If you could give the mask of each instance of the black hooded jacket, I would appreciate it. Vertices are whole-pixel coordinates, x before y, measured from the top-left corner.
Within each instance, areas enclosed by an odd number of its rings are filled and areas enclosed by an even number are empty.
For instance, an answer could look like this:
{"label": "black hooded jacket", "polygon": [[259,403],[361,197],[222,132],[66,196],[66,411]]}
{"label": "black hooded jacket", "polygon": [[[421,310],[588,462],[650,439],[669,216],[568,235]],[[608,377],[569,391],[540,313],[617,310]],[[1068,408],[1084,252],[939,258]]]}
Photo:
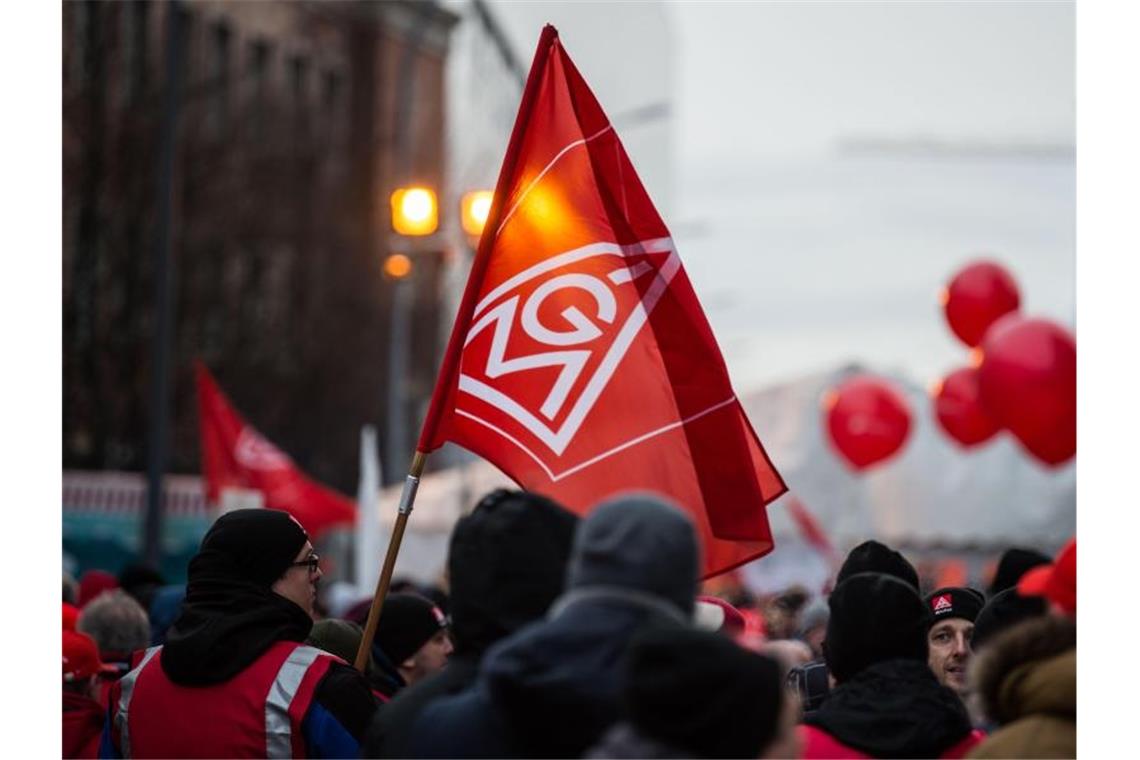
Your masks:
{"label": "black hooded jacket", "polygon": [[363,752],[370,757],[407,757],[411,727],[422,710],[432,702],[464,691],[474,683],[485,651],[499,640],[543,616],[564,587],[568,559],[578,518],[552,501],[538,494],[497,488],[479,501],[474,510],[457,523],[449,544],[451,631],[457,648],[444,669],[400,691],[372,720]]}
{"label": "black hooded jacket", "polygon": [[957,695],[939,683],[925,662],[911,659],[891,659],[871,665],[835,688],[817,711],[805,718],[804,724],[820,729],[842,744],[878,758],[937,758],[970,735],[972,728],[967,711]]}
{"label": "black hooded jacket", "polygon": [[[233,511],[219,519],[207,534],[197,555],[191,560],[186,595],[178,615],[168,632],[159,660],[164,673],[174,684],[202,687],[224,683],[250,666],[278,641],[305,642],[314,621],[301,607],[271,590],[272,582],[283,574],[307,540],[302,528],[282,512],[258,509]],[[334,662],[316,687],[314,698],[358,740],[362,739],[377,705],[362,676],[348,665]]]}

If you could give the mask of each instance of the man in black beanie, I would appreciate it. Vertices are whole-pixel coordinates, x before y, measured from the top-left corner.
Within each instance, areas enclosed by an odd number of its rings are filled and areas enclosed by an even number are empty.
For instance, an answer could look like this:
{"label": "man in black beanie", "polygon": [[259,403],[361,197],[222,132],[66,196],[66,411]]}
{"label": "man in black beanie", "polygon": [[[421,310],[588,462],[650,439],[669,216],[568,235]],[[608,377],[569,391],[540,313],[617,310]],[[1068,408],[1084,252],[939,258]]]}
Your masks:
{"label": "man in black beanie", "polygon": [[316,582],[320,577],[319,560],[302,526],[286,512],[270,509],[246,509],[223,514],[208,531],[190,565],[185,599],[163,645],[147,649],[134,668],[112,688],[100,755],[126,757],[355,757],[376,704],[362,676],[339,658],[303,644],[310,631]]}
{"label": "man in black beanie", "polygon": [[1021,596],[1015,586],[999,592],[990,599],[976,617],[971,640],[971,649],[976,653],[997,634],[1025,620],[1047,614],[1049,609],[1047,600],[1039,596]]}
{"label": "man in black beanie", "polygon": [[471,512],[458,521],[451,535],[448,560],[452,633],[455,649],[445,669],[400,692],[373,718],[363,750],[367,757],[408,757],[408,734],[418,714],[433,701],[463,691],[475,681],[483,654],[495,643],[527,624],[540,619],[563,589],[573,535],[579,518],[553,501],[536,493],[498,488],[482,498]]}
{"label": "man in black beanie", "polygon": [[798,711],[794,694],[782,686],[779,662],[741,647],[723,635],[697,629],[677,628],[651,628],[633,638],[625,667],[626,685],[623,693],[628,719],[613,726],[586,758],[732,758],[799,757],[795,727]]}
{"label": "man in black beanie", "polygon": [[373,681],[373,686],[386,702],[404,688],[444,669],[453,648],[448,632],[448,620],[439,607],[418,594],[399,593],[388,595],[385,599],[371,652],[379,677]]}
{"label": "man in black beanie", "polygon": [[800,733],[804,741],[803,758],[851,757],[855,751],[875,757],[962,757],[982,736],[973,730],[965,707],[955,693],[938,683],[927,665],[927,634],[932,618],[923,600],[909,583],[881,573],[856,573],[839,584],[829,597],[830,618],[823,647],[826,663],[837,684],[817,711],[806,717]]}
{"label": "man in black beanie", "polygon": [[929,666],[940,682],[964,698],[967,692],[967,669],[972,655],[971,640],[974,628],[974,622],[986,602],[980,591],[967,587],[943,587],[929,594],[925,601],[933,617],[933,622],[927,637],[929,652]]}

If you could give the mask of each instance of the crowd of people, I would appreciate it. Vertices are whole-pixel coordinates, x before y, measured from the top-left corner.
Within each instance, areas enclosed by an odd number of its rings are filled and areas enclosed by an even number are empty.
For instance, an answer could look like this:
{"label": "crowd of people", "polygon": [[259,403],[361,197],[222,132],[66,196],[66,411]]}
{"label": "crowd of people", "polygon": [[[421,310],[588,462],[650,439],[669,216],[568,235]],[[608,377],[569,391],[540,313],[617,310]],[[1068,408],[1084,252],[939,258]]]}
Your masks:
{"label": "crowd of people", "polygon": [[1031,550],[1012,548],[1003,555],[988,590],[947,586],[923,593],[916,569],[901,553],[870,539],[848,553],[826,598],[794,588],[757,604],[700,593],[700,549],[690,517],[651,493],[622,494],[597,506],[583,520],[537,493],[500,489],[488,494],[456,524],[450,539],[445,588],[396,583],[385,599],[363,673],[353,667],[372,599],[331,599],[320,591],[321,561],[302,526],[285,512],[267,509],[232,510],[214,522],[189,565],[186,585],[170,585],[148,568],[131,566],[117,576],[95,570],[63,583],[63,757],[372,757],[805,758],[1076,757],[1076,579],[1075,538],[1052,559]]}

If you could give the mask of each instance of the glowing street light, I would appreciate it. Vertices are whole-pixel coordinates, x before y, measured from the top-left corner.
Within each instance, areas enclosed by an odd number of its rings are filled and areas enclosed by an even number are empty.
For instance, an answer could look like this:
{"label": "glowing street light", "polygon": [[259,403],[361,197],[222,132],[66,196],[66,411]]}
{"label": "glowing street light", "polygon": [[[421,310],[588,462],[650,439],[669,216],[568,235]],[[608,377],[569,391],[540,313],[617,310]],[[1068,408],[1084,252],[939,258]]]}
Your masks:
{"label": "glowing street light", "polygon": [[411,259],[407,255],[400,253],[390,254],[385,260],[383,267],[385,275],[393,280],[400,280],[406,277],[411,273],[412,267]]}
{"label": "glowing street light", "polygon": [[463,230],[472,237],[480,236],[486,223],[493,200],[493,192],[486,190],[467,192],[461,199],[461,217]]}
{"label": "glowing street light", "polygon": [[424,187],[410,187],[396,189],[391,195],[391,205],[392,227],[399,234],[411,236],[422,236],[434,233],[438,226],[438,207],[434,191]]}

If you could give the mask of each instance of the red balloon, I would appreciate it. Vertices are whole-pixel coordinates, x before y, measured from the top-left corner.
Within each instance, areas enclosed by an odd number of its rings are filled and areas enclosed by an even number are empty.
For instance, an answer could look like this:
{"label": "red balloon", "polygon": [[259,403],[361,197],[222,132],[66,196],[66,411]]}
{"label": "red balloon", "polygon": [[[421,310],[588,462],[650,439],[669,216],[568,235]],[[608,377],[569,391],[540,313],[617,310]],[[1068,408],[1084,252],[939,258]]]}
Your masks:
{"label": "red balloon", "polygon": [[854,377],[842,383],[825,397],[826,421],[832,443],[842,456],[858,471],[890,457],[900,449],[908,436],[910,428],[910,412],[905,398],[886,381],[871,376],[864,375]]}
{"label": "red balloon", "polygon": [[990,416],[980,402],[978,371],[973,368],[962,368],[951,373],[944,378],[934,398],[936,418],[945,432],[958,443],[967,448],[986,441],[1001,429],[1001,425]]}
{"label": "red balloon", "polygon": [[986,331],[998,318],[1019,308],[1020,298],[1017,285],[1011,274],[1003,267],[995,262],[979,261],[966,266],[950,281],[942,296],[945,315],[950,327],[956,336],[968,346],[975,347],[982,341]]}
{"label": "red balloon", "polygon": [[1072,335],[1064,328],[1048,320],[1009,315],[1003,318],[990,329],[982,346],[983,358],[979,371],[979,385],[982,402],[990,416],[1012,432],[1029,452],[1046,464],[1057,466],[1072,458],[1076,451],[1076,345]]}

